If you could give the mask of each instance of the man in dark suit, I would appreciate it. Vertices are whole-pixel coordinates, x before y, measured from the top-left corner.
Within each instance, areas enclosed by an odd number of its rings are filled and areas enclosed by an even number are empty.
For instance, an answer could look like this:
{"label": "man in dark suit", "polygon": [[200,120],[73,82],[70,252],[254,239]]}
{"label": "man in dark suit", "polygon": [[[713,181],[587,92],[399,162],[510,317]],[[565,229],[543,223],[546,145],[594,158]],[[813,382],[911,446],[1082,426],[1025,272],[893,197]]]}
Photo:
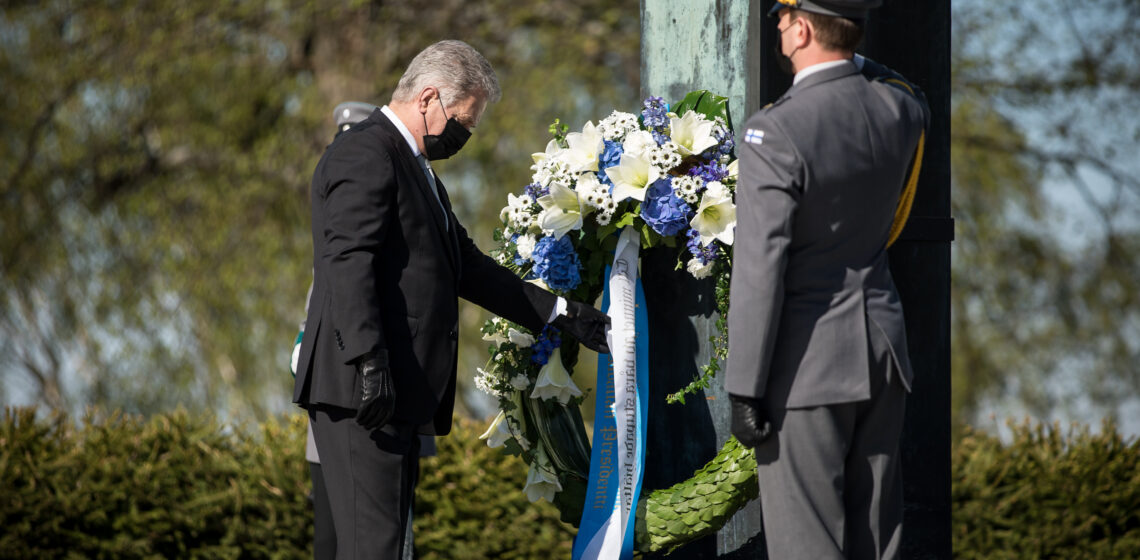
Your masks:
{"label": "man in dark suit", "polygon": [[418,53],[401,78],[389,103],[335,139],[318,163],[312,181],[312,222],[314,249],[314,283],[299,360],[293,400],[309,411],[332,511],[339,559],[401,557],[411,505],[417,461],[418,434],[444,435],[449,432],[455,395],[458,331],[457,298],[461,297],[537,332],[549,321],[596,351],[608,352],[604,337],[608,318],[590,306],[564,300],[521,280],[478,250],[452,211],[447,192],[428,162],[456,154],[478,124],[487,105],[501,97],[497,79],[489,63],[469,45],[459,41],[441,41]]}
{"label": "man in dark suit", "polygon": [[780,0],[776,7],[780,49],[796,74],[793,85],[783,97],[746,121],[741,148],[729,323],[730,344],[726,380],[733,408],[732,431],[741,442],[756,449],[765,533],[770,558],[793,559],[894,558],[898,556],[902,521],[902,491],[898,449],[906,395],[912,378],[902,308],[889,271],[886,251],[896,210],[928,117],[924,102],[914,90],[884,68],[854,55],[867,11],[880,0]]}

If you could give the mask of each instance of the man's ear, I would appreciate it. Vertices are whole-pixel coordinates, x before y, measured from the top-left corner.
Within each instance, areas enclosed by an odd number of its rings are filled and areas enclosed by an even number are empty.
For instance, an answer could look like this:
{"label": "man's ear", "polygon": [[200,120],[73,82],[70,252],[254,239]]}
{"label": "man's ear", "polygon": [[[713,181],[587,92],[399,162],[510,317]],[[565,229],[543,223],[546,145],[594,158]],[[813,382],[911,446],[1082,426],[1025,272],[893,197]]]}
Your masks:
{"label": "man's ear", "polygon": [[425,114],[430,106],[438,96],[438,90],[432,86],[428,86],[423,88],[417,98],[417,109],[421,114]]}
{"label": "man's ear", "polygon": [[806,48],[814,36],[814,27],[810,19],[804,17],[800,17],[801,23],[798,27],[796,39],[796,47],[801,48]]}

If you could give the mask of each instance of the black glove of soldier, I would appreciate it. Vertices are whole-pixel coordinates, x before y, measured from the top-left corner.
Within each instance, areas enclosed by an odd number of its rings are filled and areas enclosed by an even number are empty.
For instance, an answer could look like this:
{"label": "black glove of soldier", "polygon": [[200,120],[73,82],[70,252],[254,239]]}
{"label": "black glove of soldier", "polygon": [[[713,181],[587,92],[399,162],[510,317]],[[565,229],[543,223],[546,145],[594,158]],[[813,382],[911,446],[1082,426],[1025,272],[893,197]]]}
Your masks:
{"label": "black glove of soldier", "polygon": [[606,331],[611,322],[608,316],[589,305],[567,300],[567,309],[565,313],[558,316],[550,323],[555,327],[571,335],[582,344],[596,352],[604,354],[610,353],[606,337]]}
{"label": "black glove of soldier", "polygon": [[356,422],[368,430],[380,428],[390,420],[395,410],[396,398],[393,382],[389,368],[386,350],[377,355],[365,355],[356,365],[357,379],[360,384],[360,397],[357,406]]}
{"label": "black glove of soldier", "polygon": [[770,437],[773,430],[763,403],[758,399],[729,394],[732,408],[731,433],[745,446],[751,448],[757,447]]}

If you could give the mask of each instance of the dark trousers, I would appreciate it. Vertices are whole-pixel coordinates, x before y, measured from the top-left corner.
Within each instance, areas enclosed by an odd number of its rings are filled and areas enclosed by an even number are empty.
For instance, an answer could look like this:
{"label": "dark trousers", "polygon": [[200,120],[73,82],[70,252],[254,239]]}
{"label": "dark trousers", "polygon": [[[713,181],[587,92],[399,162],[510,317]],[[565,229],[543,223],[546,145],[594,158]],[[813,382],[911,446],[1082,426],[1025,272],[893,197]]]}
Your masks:
{"label": "dark trousers", "polygon": [[353,410],[321,406],[309,411],[334,527],[337,560],[392,559],[402,558],[413,499],[413,493],[418,463],[418,437],[413,426],[387,425],[377,430],[369,431],[356,424]]}
{"label": "dark trousers", "polygon": [[899,448],[906,396],[897,367],[880,339],[871,339],[872,397],[867,401],[798,409],[774,409],[772,417],[777,434],[756,448],[762,512],[769,558],[816,560],[893,560],[899,557],[902,526],[902,484]]}
{"label": "dark trousers", "polygon": [[312,497],[314,512],[314,560],[335,560],[336,554],[336,538],[333,526],[332,514],[320,464],[309,462],[312,485]]}

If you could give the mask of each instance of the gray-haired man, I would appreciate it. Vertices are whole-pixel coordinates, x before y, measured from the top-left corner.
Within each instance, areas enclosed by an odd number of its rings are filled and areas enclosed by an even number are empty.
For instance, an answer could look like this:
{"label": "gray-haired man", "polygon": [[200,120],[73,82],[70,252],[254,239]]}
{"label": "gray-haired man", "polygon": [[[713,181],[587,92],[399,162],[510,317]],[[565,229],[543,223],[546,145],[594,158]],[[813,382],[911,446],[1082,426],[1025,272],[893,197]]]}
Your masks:
{"label": "gray-haired man", "polygon": [[927,118],[927,108],[915,90],[886,68],[854,56],[867,10],[878,5],[880,0],[780,0],[773,11],[783,60],[795,71],[795,81],[783,98],[748,119],[740,149],[740,177],[737,189],[737,227],[732,276],[727,388],[733,403],[732,431],[741,442],[756,449],[768,557],[784,559],[897,558],[901,534],[902,494],[898,448],[906,394],[911,378],[902,309],[888,267],[886,249],[896,208]]}
{"label": "gray-haired man", "polygon": [[458,296],[537,332],[549,321],[595,350],[605,352],[606,316],[589,306],[566,301],[523,281],[478,250],[452,212],[447,192],[432,170],[429,161],[454,156],[477,126],[488,103],[498,100],[500,92],[494,70],[480,54],[462,41],[444,41],[431,45],[415,57],[400,80],[389,104],[337,137],[317,164],[312,181],[312,225],[314,248],[314,283],[298,363],[294,400],[309,411],[333,515],[338,559],[400,558],[411,505],[419,434],[445,435],[450,429],[455,390],[458,337]]}

